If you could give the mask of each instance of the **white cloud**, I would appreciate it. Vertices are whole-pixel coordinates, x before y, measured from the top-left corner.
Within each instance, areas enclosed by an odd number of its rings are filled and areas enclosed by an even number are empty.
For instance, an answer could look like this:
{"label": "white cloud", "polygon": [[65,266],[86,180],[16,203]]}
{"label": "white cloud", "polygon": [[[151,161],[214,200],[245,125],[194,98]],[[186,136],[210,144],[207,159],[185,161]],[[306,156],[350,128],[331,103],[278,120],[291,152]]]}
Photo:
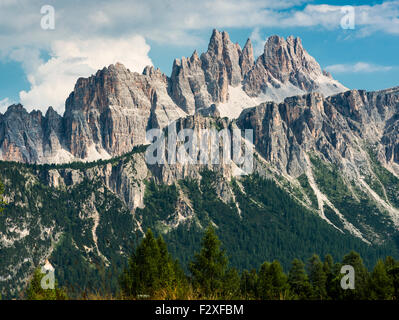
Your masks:
{"label": "white cloud", "polygon": [[[381,4],[353,6],[355,14],[355,32],[358,31],[356,35],[364,36],[376,32],[383,32],[388,34],[399,35],[399,0],[388,1]],[[341,28],[341,20],[346,13],[340,11],[344,6],[322,4],[320,5],[308,5],[302,10],[293,10],[288,15],[284,15],[279,22],[280,27],[322,27],[328,29],[337,29]]]}
{"label": "white cloud", "polygon": [[[78,7],[76,1],[67,1],[53,0],[48,2],[55,7],[56,19],[56,28],[52,32],[40,29],[42,0],[21,0],[17,1],[8,1],[8,5],[3,5],[0,12],[0,32],[0,51],[11,47],[40,45],[41,49],[50,47],[53,40],[68,39],[73,35],[79,35],[83,38],[106,37],[124,37],[133,34],[138,34],[161,43],[193,46],[199,39],[197,31],[212,28],[297,27],[319,27],[331,29],[339,29],[341,20],[344,15],[341,11],[341,6],[324,4],[303,6],[306,2],[302,0],[273,1],[269,0],[163,0],[113,0],[79,1]],[[356,15],[356,33],[363,35],[380,31],[392,34],[399,34],[399,0],[372,5],[354,6]]]}
{"label": "white cloud", "polygon": [[148,55],[150,48],[143,37],[139,36],[134,36],[124,39],[92,39],[85,41],[79,40],[59,41],[55,41],[50,50],[51,58],[46,62],[39,63],[35,68],[30,67],[30,71],[27,76],[32,88],[28,91],[20,91],[20,97],[21,103],[29,109],[41,109],[44,113],[48,106],[53,106],[58,112],[62,113],[64,109],[64,104],[67,97],[72,90],[78,77],[87,77],[106,66],[112,63],[121,62],[132,71],[142,72],[143,68],[147,65],[152,65],[151,61]]}
{"label": "white cloud", "polygon": [[326,70],[333,73],[365,73],[382,72],[392,70],[393,66],[384,66],[372,64],[364,62],[358,62],[354,64],[337,64],[328,66],[324,69]]}
{"label": "white cloud", "polygon": [[261,55],[264,51],[265,38],[260,35],[260,31],[258,27],[255,27],[250,36],[251,41],[253,45],[254,55],[257,56]]}
{"label": "white cloud", "polygon": [[14,103],[8,98],[3,98],[5,99],[0,100],[0,112],[3,113],[7,110],[8,106],[9,106]]}

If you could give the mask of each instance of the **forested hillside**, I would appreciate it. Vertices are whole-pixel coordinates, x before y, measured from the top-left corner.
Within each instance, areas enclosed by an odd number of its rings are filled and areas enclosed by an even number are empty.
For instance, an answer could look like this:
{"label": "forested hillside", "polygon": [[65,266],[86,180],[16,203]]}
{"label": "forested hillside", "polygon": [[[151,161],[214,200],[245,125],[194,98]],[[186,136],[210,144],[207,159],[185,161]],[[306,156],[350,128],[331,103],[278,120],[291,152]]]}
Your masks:
{"label": "forested hillside", "polygon": [[[162,235],[173,258],[179,260],[184,272],[188,272],[190,259],[199,248],[206,227],[211,223],[222,242],[232,266],[239,270],[257,268],[265,261],[279,260],[284,271],[288,272],[293,259],[298,258],[304,261],[314,254],[323,257],[329,253],[336,262],[353,249],[361,254],[366,266],[371,270],[378,260],[388,256],[399,257],[397,235],[392,227],[381,242],[370,244],[329,224],[319,216],[312,205],[304,205],[307,195],[311,199],[312,192],[305,179],[299,178],[301,189],[290,184],[281,177],[254,174],[238,178],[227,179],[219,169],[211,170],[205,167],[197,167],[194,175],[184,177],[168,183],[162,183],[159,179],[159,168],[153,167],[143,171],[143,147],[137,147],[130,153],[118,158],[90,163],[77,163],[58,165],[31,165],[9,162],[0,162],[0,177],[5,186],[4,197],[7,204],[0,216],[0,260],[1,290],[3,297],[15,297],[25,291],[27,281],[35,268],[48,259],[55,268],[59,285],[66,288],[72,297],[87,291],[118,292],[118,276],[127,265],[128,258],[143,237],[145,230],[151,228],[156,236]],[[315,161],[316,179],[329,179],[330,172],[326,164]],[[344,197],[339,206],[342,212],[353,212],[353,201]],[[334,189],[335,177],[330,180],[319,184]],[[134,207],[130,198],[136,199],[142,191],[142,200]],[[325,170],[325,176],[318,175],[316,170]],[[375,226],[370,216],[363,217]]]}

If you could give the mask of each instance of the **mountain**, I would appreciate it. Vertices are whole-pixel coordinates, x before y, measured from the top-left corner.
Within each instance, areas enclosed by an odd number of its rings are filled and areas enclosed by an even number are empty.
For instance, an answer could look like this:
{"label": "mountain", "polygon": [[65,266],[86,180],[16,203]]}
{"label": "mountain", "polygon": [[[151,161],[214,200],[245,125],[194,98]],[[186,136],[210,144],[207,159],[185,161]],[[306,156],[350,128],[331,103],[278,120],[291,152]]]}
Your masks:
{"label": "mountain", "polygon": [[223,117],[237,118],[242,110],[268,100],[280,102],[286,97],[316,91],[328,95],[348,90],[331,78],[303,48],[300,39],[291,37],[286,40],[277,36],[270,37],[265,44],[264,53],[254,60],[252,45],[249,39],[243,49],[231,41],[227,33],[214,30],[207,51],[198,56],[196,50],[190,58],[176,59],[173,63],[172,75],[168,77],[153,67],[146,67],[142,74],[131,72],[121,64],[117,63],[101,70],[91,77],[78,79],[74,89],[66,101],[64,116],[60,116],[50,107],[44,116],[39,110],[29,113],[20,105],[10,106],[5,114],[0,116],[0,159],[30,163],[63,163],[77,160],[90,161],[118,156],[130,151],[135,145],[145,144],[145,131],[151,128],[162,128],[172,121],[215,104]]}
{"label": "mountain", "polygon": [[[240,269],[257,267],[266,260],[278,259],[286,269],[293,258],[308,259],[314,252],[322,256],[330,252],[336,260],[351,250],[359,251],[369,267],[386,255],[399,257],[399,87],[379,91],[347,90],[319,68],[318,64],[303,49],[299,39],[270,37],[266,43],[264,53],[255,60],[250,41],[241,49],[230,41],[227,33],[214,31],[206,53],[175,61],[170,79],[154,68],[147,67],[142,74],[132,73],[120,64],[104,68],[88,79],[79,79],[66,104],[66,110],[62,117],[50,108],[44,117],[40,112],[27,113],[21,105],[11,105],[0,121],[3,158],[14,161],[0,161],[0,179],[5,185],[6,208],[0,215],[0,293],[6,297],[15,297],[22,291],[33,269],[47,260],[54,266],[59,283],[81,292],[87,289],[116,289],[118,277],[132,249],[148,227],[164,237],[174,257],[179,258],[185,265],[199,247],[203,230],[211,223],[215,226],[233,265]],[[235,163],[205,164],[151,164],[147,161],[148,149],[144,133],[151,128],[163,128],[169,142],[172,122],[179,129],[253,130],[253,172],[242,176]],[[242,135],[242,147],[248,144]],[[295,89],[294,96],[286,96]]]}

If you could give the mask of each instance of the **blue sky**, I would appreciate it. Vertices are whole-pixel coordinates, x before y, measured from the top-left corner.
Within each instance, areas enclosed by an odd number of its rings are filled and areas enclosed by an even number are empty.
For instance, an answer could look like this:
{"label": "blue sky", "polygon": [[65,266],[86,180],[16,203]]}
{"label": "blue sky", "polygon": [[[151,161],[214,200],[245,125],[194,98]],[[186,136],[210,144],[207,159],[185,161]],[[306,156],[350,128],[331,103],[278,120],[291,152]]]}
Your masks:
{"label": "blue sky", "polygon": [[[29,109],[40,109],[44,112],[51,104],[62,114],[64,102],[78,76],[88,76],[104,66],[120,61],[132,70],[141,72],[145,65],[152,64],[170,76],[173,59],[191,55],[195,48],[199,52],[205,51],[213,28],[228,31],[231,40],[243,46],[248,36],[252,39],[258,55],[267,36],[275,34],[286,37],[292,35],[300,37],[304,47],[321,65],[332,73],[334,77],[349,88],[376,90],[399,85],[399,1],[315,1],[307,2],[299,0],[274,1],[264,0],[239,0],[197,1],[169,0],[144,2],[123,0],[107,1],[66,1],[49,0],[45,3],[38,0],[1,0],[0,5],[0,112],[4,112],[8,104],[21,101]],[[50,5],[55,9],[55,30],[43,30],[40,23],[44,15],[39,12],[44,3]],[[342,29],[340,22],[343,15],[340,6],[352,5],[355,11],[355,29]]]}

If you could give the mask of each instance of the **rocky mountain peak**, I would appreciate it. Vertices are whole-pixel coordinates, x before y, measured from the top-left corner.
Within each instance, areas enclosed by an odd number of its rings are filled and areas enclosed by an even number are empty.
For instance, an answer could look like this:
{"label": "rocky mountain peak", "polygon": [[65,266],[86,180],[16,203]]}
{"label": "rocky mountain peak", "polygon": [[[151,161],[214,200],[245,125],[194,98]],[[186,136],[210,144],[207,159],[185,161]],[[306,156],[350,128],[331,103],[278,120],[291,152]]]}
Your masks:
{"label": "rocky mountain peak", "polygon": [[274,34],[266,40],[263,54],[259,56],[255,64],[254,68],[249,71],[244,82],[244,90],[251,96],[258,96],[263,93],[276,101],[281,101],[288,96],[287,92],[292,93],[289,95],[296,95],[314,91],[320,92],[327,96],[347,90],[348,89],[334,79],[328,74],[322,71],[319,65],[313,57],[309,55],[303,47],[301,39],[291,36],[285,39]]}
{"label": "rocky mountain peak", "polygon": [[18,103],[20,104],[13,104],[8,107],[6,112],[7,114],[14,113],[27,113],[26,109],[24,108],[22,104]]}
{"label": "rocky mountain peak", "polygon": [[[66,103],[66,110],[62,117],[50,106],[44,116],[40,111],[27,112],[21,104],[11,105],[5,114],[0,114],[0,159],[31,163],[66,163],[78,160],[91,161],[125,155],[117,159],[85,165],[45,166],[28,166],[2,163],[1,178],[5,185],[8,207],[0,228],[0,248],[21,254],[17,262],[12,254],[2,265],[6,273],[14,268],[19,279],[28,278],[24,266],[37,253],[50,256],[54,246],[63,246],[63,234],[75,228],[71,240],[82,256],[98,261],[115,261],[108,248],[127,248],[131,241],[125,236],[146,228],[150,217],[158,231],[169,233],[181,226],[191,231],[194,227],[222,221],[217,215],[224,214],[229,220],[236,211],[237,219],[226,221],[233,225],[247,219],[246,230],[273,222],[300,226],[298,234],[313,242],[314,231],[324,235],[317,223],[309,233],[303,232],[302,220],[308,217],[296,210],[301,205],[313,215],[317,214],[337,231],[354,235],[367,243],[386,244],[392,235],[396,243],[399,227],[399,87],[373,92],[361,90],[348,90],[320,68],[316,61],[305,51],[299,38],[271,36],[266,42],[263,53],[255,62],[252,44],[249,38],[242,50],[238,44],[232,43],[227,33],[214,30],[207,51],[199,56],[196,51],[188,58],[175,59],[170,78],[152,66],[145,67],[142,73],[132,72],[120,63],[110,65],[88,78],[79,78]],[[251,129],[253,133],[253,172],[257,177],[236,177],[237,166],[223,163],[206,166],[176,164],[148,165],[142,148],[132,149],[138,145],[147,144],[146,131],[153,128],[164,128],[175,120],[179,129],[192,129],[196,132],[205,129]],[[175,186],[176,202],[171,214],[167,217],[146,204],[148,181]],[[192,196],[208,197],[203,185],[219,199],[206,206],[218,208],[203,220]],[[285,204],[278,210],[269,210],[270,204],[276,200],[277,193]],[[263,239],[289,239],[288,234],[279,233]],[[127,228],[115,230],[109,227],[115,220]],[[342,234],[337,232],[337,238],[328,239],[335,249]],[[290,222],[287,209],[294,208],[296,218]],[[259,182],[261,177],[275,182],[275,187]],[[14,279],[0,277],[0,283],[15,283]],[[207,177],[201,172],[204,167],[215,172]],[[111,246],[104,246],[100,236],[113,242]],[[267,218],[260,220],[254,215],[258,212]],[[123,242],[115,242],[119,233],[123,236]],[[298,243],[305,248],[307,242],[299,238]],[[60,252],[71,253],[68,244],[65,251]],[[158,201],[158,196],[149,202]]]}
{"label": "rocky mountain peak", "polygon": [[[134,146],[145,142],[145,133],[148,128],[162,128],[180,117],[194,114],[213,105],[222,116],[237,117],[244,108],[253,106],[269,99],[280,103],[287,97],[314,91],[319,91],[327,95],[347,89],[321,71],[316,61],[306,53],[299,38],[271,36],[266,42],[263,54],[255,61],[251,40],[249,38],[243,48],[231,41],[227,32],[214,29],[210,39],[207,51],[201,54],[196,51],[188,58],[174,59],[171,77],[168,77],[157,68],[146,66],[141,74],[129,70],[121,63],[117,62],[99,70],[93,76],[78,79],[72,92],[66,101],[64,117],[59,116],[51,107],[44,116],[38,113],[28,114],[21,105],[10,106],[7,117],[0,122],[0,127],[7,127],[6,132],[13,132],[8,141],[8,147],[12,141],[15,150],[30,147],[33,152],[25,152],[23,157],[15,158],[25,162],[68,161],[79,159],[88,160],[116,156],[130,151]],[[30,144],[23,139],[22,131],[37,133]],[[11,131],[9,127],[11,117],[21,120],[21,126],[14,125]],[[41,150],[35,150],[35,144],[34,139],[41,139]],[[3,141],[0,136],[0,147]]]}
{"label": "rocky mountain peak", "polygon": [[49,107],[46,112],[45,117],[49,119],[50,118],[57,118],[61,116],[57,113],[58,112],[54,110],[52,106],[49,106]]}
{"label": "rocky mountain peak", "polygon": [[255,60],[254,58],[253,49],[252,43],[250,39],[248,38],[242,50],[240,57],[240,64],[242,77],[245,78],[246,74],[253,68]]}
{"label": "rocky mountain peak", "polygon": [[208,47],[208,52],[211,53],[212,53],[217,56],[221,56],[223,51],[224,38],[226,35],[226,33],[223,33],[217,30],[218,29],[213,29],[212,35],[209,42]]}
{"label": "rocky mountain peak", "polygon": [[[314,59],[303,49],[300,38],[288,37],[286,41],[284,38],[275,35],[268,38],[265,44],[263,60],[265,68],[273,75],[273,77],[283,82],[289,80],[292,75],[297,72],[306,73],[310,75],[317,74],[321,74],[321,70],[320,67]],[[309,90],[310,88],[308,84],[304,83],[301,89],[305,89]]]}
{"label": "rocky mountain peak", "polygon": [[198,62],[200,61],[197,51],[198,50],[194,50],[194,51],[190,59],[190,62],[198,61]]}
{"label": "rocky mountain peak", "polygon": [[148,76],[152,77],[156,77],[165,78],[166,77],[161,71],[159,68],[156,68],[152,66],[146,66],[144,69],[142,74]]}

